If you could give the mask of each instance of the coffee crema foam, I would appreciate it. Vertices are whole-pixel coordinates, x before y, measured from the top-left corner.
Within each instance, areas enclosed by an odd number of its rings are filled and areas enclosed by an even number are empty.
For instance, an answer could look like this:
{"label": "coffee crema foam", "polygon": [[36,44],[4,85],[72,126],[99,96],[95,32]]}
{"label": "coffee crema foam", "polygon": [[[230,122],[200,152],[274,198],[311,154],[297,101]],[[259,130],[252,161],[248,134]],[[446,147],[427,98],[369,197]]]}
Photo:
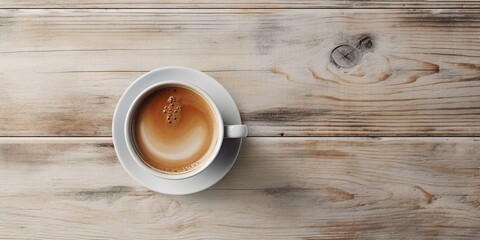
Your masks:
{"label": "coffee crema foam", "polygon": [[152,168],[158,171],[169,174],[181,174],[192,171],[203,164],[210,156],[213,152],[218,140],[218,124],[213,110],[207,101],[200,95],[194,91],[185,87],[174,86],[170,87],[166,87],[156,90],[147,96],[139,105],[134,115],[132,130],[137,151],[143,162]]}

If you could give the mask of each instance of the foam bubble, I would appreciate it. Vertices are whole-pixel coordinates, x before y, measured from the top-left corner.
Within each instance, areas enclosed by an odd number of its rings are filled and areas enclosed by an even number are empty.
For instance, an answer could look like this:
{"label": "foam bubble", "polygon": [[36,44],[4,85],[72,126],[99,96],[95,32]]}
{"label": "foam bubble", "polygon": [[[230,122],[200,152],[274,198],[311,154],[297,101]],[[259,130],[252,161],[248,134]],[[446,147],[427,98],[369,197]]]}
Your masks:
{"label": "foam bubble", "polygon": [[166,123],[171,124],[178,124],[181,119],[181,111],[182,107],[180,101],[179,102],[180,99],[172,95],[168,97],[166,106],[164,106],[163,111],[165,118]]}

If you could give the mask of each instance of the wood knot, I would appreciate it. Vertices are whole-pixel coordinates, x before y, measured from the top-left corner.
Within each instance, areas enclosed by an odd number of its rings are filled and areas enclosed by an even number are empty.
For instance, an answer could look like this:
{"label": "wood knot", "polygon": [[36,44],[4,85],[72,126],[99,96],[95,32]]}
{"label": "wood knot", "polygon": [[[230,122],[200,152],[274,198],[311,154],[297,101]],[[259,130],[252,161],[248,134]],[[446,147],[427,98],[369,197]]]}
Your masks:
{"label": "wood knot", "polygon": [[333,63],[340,67],[347,68],[351,68],[357,65],[360,61],[363,55],[362,52],[352,46],[348,45],[342,45],[337,47],[332,51],[331,55],[331,59]]}
{"label": "wood knot", "polygon": [[359,49],[365,51],[373,48],[373,42],[371,37],[366,37],[362,39],[361,39],[358,44],[357,47]]}
{"label": "wood knot", "polygon": [[372,37],[363,35],[359,40],[355,40],[351,45],[346,44],[338,46],[331,52],[331,61],[338,67],[347,68],[351,68],[359,64],[363,57],[366,52],[372,51],[374,45]]}

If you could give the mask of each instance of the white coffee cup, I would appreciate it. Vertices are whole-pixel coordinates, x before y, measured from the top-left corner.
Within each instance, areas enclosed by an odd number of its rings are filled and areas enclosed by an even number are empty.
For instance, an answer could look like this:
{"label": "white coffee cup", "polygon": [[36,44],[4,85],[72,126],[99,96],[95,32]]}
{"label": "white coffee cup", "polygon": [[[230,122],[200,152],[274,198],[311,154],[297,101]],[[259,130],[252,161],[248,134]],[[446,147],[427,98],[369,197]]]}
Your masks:
{"label": "white coffee cup", "polygon": [[[216,104],[207,93],[198,87],[192,84],[176,80],[172,80],[168,81],[163,81],[149,87],[139,94],[128,109],[127,115],[124,127],[126,141],[128,150],[137,164],[150,173],[161,178],[174,180],[177,179],[183,179],[191,177],[205,170],[213,161],[217,157],[223,142],[223,138],[242,138],[247,136],[248,130],[246,125],[224,125],[222,117]],[[167,87],[168,86],[177,86],[187,88],[197,93],[205,99],[213,110],[216,120],[218,136],[217,136],[216,144],[213,151],[205,162],[204,161],[201,165],[190,171],[178,174],[170,174],[158,171],[145,164],[135,148],[132,131],[132,121],[134,117],[135,111],[141,102],[154,91],[161,88]]]}

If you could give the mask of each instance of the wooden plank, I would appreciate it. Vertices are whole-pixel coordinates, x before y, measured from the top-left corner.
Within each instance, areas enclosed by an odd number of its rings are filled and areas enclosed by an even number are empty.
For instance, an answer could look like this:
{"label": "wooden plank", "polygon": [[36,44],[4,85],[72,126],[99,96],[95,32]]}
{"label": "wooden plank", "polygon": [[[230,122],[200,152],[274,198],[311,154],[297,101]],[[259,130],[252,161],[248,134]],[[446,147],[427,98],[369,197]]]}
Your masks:
{"label": "wooden plank", "polygon": [[[152,69],[169,65],[184,65],[207,72],[219,80],[233,95],[252,136],[480,136],[480,10],[284,10],[182,10],[0,10],[0,136],[110,136],[112,114],[120,95],[135,78]],[[370,49],[364,48],[357,66],[351,69],[338,68],[330,59],[330,52],[339,45],[348,44],[356,46],[367,37],[371,39]]]}
{"label": "wooden plank", "polygon": [[435,0],[431,1],[425,0],[418,1],[406,0],[378,0],[366,1],[344,0],[337,1],[333,0],[304,0],[300,1],[270,0],[266,1],[244,0],[238,1],[228,0],[163,0],[159,1],[147,0],[119,0],[115,1],[105,0],[66,0],[62,1],[50,0],[36,0],[34,4],[28,0],[3,0],[0,4],[0,8],[161,8],[257,8],[480,8],[480,3],[475,0],[453,0],[447,1]]}
{"label": "wooden plank", "polygon": [[197,194],[184,196],[167,196],[146,190],[129,177],[116,160],[110,138],[0,138],[0,238],[63,238],[90,239],[113,238],[117,239],[200,238],[248,238],[359,239],[422,239],[435,237],[454,238],[476,238],[480,232],[480,138],[279,138],[247,138],[237,162],[226,178],[209,190]]}

